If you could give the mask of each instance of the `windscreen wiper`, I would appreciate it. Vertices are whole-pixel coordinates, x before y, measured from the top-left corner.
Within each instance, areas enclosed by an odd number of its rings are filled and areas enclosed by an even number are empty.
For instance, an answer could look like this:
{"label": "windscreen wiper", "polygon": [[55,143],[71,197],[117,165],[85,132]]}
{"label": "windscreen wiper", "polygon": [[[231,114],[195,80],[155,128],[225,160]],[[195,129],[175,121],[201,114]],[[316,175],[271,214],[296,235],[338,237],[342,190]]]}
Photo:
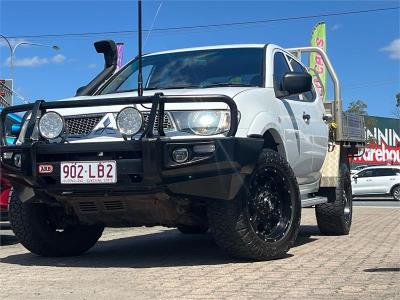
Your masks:
{"label": "windscreen wiper", "polygon": [[221,87],[250,87],[255,85],[246,84],[242,83],[230,83],[224,82],[226,83],[215,83],[207,85],[201,86],[201,88]]}

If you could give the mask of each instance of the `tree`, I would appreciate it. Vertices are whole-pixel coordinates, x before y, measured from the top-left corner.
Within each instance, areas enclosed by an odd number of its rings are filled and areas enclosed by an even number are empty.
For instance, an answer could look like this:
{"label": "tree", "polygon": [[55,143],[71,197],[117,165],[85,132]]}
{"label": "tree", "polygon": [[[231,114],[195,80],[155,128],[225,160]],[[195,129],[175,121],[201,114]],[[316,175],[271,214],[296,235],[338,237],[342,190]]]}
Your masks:
{"label": "tree", "polygon": [[348,107],[347,112],[366,116],[368,115],[367,110],[367,104],[361,100],[351,101]]}
{"label": "tree", "polygon": [[[372,131],[373,129],[376,125],[376,121],[373,117],[369,117],[367,111],[367,104],[363,101],[361,100],[351,101],[350,103],[347,110],[348,113],[352,113],[365,116],[365,127],[370,130]],[[371,137],[369,137],[367,141],[367,144],[374,144],[376,143],[375,138]]]}
{"label": "tree", "polygon": [[396,95],[396,99],[397,101],[395,110],[393,112],[394,116],[399,119],[400,119],[400,93],[397,93]]}

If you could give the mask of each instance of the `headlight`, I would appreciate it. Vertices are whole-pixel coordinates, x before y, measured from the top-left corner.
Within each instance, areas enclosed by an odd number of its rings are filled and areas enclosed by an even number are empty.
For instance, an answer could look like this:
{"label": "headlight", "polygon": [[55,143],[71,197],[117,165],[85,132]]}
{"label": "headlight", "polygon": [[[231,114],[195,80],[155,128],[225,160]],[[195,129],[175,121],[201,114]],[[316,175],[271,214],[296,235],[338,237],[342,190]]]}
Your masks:
{"label": "headlight", "polygon": [[230,112],[226,110],[205,110],[203,111],[179,111],[172,112],[175,120],[180,131],[186,132],[198,135],[215,135],[223,133],[229,130],[230,126]]}
{"label": "headlight", "polygon": [[116,121],[118,129],[122,135],[127,136],[132,136],[138,133],[142,127],[143,122],[143,118],[141,113],[135,108],[131,107],[126,107],[119,112],[117,116]]}
{"label": "headlight", "polygon": [[39,123],[39,132],[41,136],[47,139],[54,139],[60,136],[64,129],[64,121],[63,117],[59,114],[55,112],[47,112],[40,118]]}

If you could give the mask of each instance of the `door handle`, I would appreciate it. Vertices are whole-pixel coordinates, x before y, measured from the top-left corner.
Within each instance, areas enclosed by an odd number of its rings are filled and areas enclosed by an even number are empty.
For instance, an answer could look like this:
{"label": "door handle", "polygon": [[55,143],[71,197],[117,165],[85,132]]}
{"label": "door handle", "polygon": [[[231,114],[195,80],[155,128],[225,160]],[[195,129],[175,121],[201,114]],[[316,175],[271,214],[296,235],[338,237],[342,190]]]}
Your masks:
{"label": "door handle", "polygon": [[373,181],[370,179],[365,180],[368,182],[369,182]]}
{"label": "door handle", "polygon": [[303,113],[303,118],[307,123],[310,119],[312,117],[308,114],[304,112]]}

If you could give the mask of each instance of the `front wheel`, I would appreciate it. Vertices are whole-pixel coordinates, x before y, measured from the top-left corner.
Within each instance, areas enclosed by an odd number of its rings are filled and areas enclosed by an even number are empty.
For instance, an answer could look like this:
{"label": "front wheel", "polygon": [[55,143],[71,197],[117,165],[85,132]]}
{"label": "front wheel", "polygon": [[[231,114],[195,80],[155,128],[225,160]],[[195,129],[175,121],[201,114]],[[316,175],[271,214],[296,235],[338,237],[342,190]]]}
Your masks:
{"label": "front wheel", "polygon": [[11,226],[14,233],[21,244],[30,251],[38,255],[45,256],[73,256],[81,254],[92,248],[102,234],[104,227],[99,225],[67,225],[62,228],[54,224],[54,218],[51,217],[52,210],[46,204],[32,203],[22,203],[15,193],[12,193],[10,200],[9,215]]}
{"label": "front wheel", "polygon": [[300,227],[301,211],[301,205],[298,186],[294,173],[285,159],[276,152],[271,150],[265,150],[260,157],[256,168],[246,181],[242,190],[234,200],[219,201],[215,200],[210,202],[208,210],[210,227],[217,244],[229,254],[235,257],[253,260],[268,260],[283,257],[294,243]]}

